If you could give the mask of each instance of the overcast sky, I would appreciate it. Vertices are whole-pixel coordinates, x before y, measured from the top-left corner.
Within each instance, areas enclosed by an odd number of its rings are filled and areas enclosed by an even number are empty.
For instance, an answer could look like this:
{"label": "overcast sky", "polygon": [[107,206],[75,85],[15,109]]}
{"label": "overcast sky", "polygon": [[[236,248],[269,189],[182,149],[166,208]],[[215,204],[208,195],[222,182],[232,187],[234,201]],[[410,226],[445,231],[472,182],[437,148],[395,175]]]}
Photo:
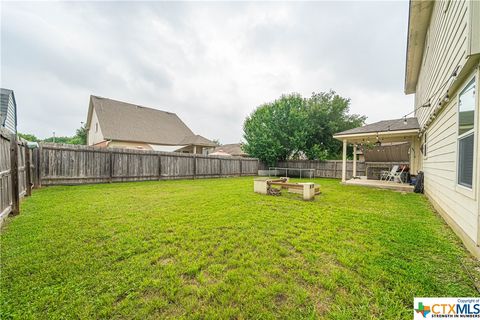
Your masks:
{"label": "overcast sky", "polygon": [[86,120],[89,98],[92,94],[174,112],[196,133],[226,143],[241,141],[244,118],[261,104],[276,99],[282,94],[297,92],[308,97],[311,93],[333,89],[343,96],[351,98],[351,112],[368,116],[367,122],[399,117],[413,110],[413,96],[404,96],[403,89],[408,10],[408,1],[396,2],[218,3],[183,2],[179,3],[139,2],[17,3],[1,2],[1,86],[15,90],[18,108],[19,131],[33,133],[40,137],[50,136],[53,130],[58,135],[72,135],[81,122]]}

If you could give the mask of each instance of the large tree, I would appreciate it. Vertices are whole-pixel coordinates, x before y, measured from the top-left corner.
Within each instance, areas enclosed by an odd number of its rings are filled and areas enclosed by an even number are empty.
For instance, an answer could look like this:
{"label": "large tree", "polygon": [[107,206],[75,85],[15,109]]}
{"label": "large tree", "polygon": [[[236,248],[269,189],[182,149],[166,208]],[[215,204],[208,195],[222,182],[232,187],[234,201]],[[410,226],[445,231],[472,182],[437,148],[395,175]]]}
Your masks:
{"label": "large tree", "polygon": [[306,141],[305,152],[306,156],[310,159],[329,159],[338,158],[341,152],[342,144],[337,140],[333,138],[333,134],[363,125],[366,119],[365,115],[349,114],[350,99],[341,97],[333,91],[328,92],[314,93],[308,100],[306,112],[308,114],[307,119],[306,126],[309,133]]}
{"label": "large tree", "polygon": [[298,94],[284,95],[271,103],[267,103],[259,107],[250,115],[246,119],[244,123],[244,137],[246,142],[242,148],[250,155],[256,157],[270,165],[274,164],[278,161],[296,157],[303,154],[310,159],[321,159],[336,158],[340,154],[341,144],[331,137],[334,133],[362,125],[365,120],[364,116],[348,114],[350,101],[349,99],[344,98],[331,91],[323,93],[313,93],[310,98],[304,98]]}
{"label": "large tree", "polygon": [[250,155],[258,158],[268,164],[273,164],[278,160],[282,160],[300,152],[304,149],[305,140],[307,136],[307,132],[303,124],[306,120],[306,115],[305,110],[306,102],[304,98],[297,94],[285,95],[271,103],[267,103],[257,108],[251,115],[246,118],[244,125],[244,137],[246,141],[243,147],[244,151]]}

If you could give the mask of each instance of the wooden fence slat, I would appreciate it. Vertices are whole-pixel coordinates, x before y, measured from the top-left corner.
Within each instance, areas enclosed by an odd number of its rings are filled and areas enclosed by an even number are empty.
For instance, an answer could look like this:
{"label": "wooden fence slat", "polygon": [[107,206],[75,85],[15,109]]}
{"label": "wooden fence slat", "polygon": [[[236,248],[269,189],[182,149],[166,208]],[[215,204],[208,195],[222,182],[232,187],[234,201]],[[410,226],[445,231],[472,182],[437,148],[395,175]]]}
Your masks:
{"label": "wooden fence slat", "polygon": [[196,179],[197,173],[197,159],[196,155],[193,155],[193,178]]}
{"label": "wooden fence slat", "polygon": [[158,155],[158,178],[160,181],[162,173],[161,166],[161,155]]}
{"label": "wooden fence slat", "polygon": [[112,182],[113,174],[113,155],[110,151],[109,156],[109,180],[110,184]]}
{"label": "wooden fence slat", "polygon": [[0,130],[0,223],[11,211],[11,199],[12,195],[11,186],[11,167],[10,146],[11,148],[10,139],[10,134],[5,130]]}
{"label": "wooden fence slat", "polygon": [[27,196],[31,196],[32,185],[31,174],[31,165],[30,150],[26,145],[25,150],[25,169],[26,167],[25,176],[26,194]]}
{"label": "wooden fence slat", "polygon": [[10,164],[11,162],[10,170],[11,182],[12,204],[12,214],[17,215],[19,212],[19,189],[18,166],[18,149],[17,144],[16,135],[12,134],[10,141]]}

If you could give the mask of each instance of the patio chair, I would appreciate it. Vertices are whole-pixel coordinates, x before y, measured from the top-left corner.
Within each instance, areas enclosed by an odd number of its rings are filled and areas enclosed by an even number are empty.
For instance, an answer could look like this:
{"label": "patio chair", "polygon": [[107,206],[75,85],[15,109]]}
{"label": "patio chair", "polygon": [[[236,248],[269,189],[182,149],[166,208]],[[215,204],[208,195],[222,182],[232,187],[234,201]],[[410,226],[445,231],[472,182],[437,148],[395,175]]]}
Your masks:
{"label": "patio chair", "polygon": [[394,182],[397,177],[401,183],[403,183],[402,176],[404,169],[405,171],[405,166],[401,166],[400,169],[400,171],[398,171],[398,167],[400,166],[396,166],[397,168],[397,170],[395,172],[392,167],[392,171],[389,174],[386,179],[386,181],[392,181]]}
{"label": "patio chair", "polygon": [[398,171],[399,167],[399,165],[394,165],[390,171],[381,171],[380,178],[380,180],[384,180],[388,181],[387,179],[396,172]]}

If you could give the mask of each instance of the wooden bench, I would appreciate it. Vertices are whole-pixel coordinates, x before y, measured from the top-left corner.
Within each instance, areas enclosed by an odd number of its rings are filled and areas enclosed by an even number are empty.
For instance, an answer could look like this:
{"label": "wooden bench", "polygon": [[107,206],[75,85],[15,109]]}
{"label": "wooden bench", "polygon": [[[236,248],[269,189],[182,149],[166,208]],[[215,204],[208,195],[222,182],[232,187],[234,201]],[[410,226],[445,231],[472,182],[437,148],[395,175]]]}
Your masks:
{"label": "wooden bench", "polygon": [[260,178],[254,180],[254,192],[264,194],[268,194],[269,187],[274,186],[278,186],[282,189],[288,189],[288,191],[293,193],[302,194],[304,200],[313,200],[315,195],[320,193],[320,186],[310,182],[304,183],[290,183],[288,178],[274,179],[270,179]]}

